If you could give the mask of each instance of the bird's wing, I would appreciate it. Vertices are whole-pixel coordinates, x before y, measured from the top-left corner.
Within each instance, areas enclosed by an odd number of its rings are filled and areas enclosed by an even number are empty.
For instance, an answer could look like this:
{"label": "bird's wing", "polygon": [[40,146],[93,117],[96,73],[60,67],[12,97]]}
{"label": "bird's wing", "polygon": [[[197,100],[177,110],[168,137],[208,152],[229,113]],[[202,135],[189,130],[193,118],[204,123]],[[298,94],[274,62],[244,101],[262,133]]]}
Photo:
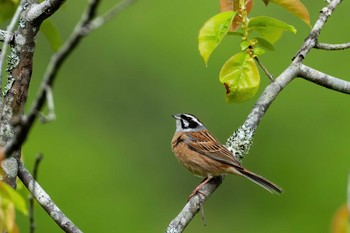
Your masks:
{"label": "bird's wing", "polygon": [[244,169],[239,162],[226,147],[221,144],[209,131],[205,130],[196,132],[186,133],[187,139],[185,140],[187,145],[190,149],[195,151],[200,154],[210,158],[216,161],[231,165],[235,167],[239,170]]}

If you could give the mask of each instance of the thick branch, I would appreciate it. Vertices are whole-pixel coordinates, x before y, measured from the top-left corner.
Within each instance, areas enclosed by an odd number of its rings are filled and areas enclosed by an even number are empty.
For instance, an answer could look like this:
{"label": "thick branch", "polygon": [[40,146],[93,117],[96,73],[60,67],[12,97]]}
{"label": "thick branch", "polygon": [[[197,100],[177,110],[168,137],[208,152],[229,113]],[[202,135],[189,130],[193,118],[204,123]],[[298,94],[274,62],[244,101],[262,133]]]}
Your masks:
{"label": "thick branch", "polygon": [[327,50],[342,50],[349,49],[350,47],[350,42],[346,43],[340,44],[334,44],[320,43],[316,43],[314,47],[314,48],[318,49]]}
{"label": "thick branch", "polygon": [[42,2],[43,3],[33,5],[29,11],[27,17],[27,19],[28,21],[33,23],[34,24],[38,24],[42,22],[56,12],[65,1],[66,0],[46,0]]}
{"label": "thick branch", "polygon": [[299,76],[307,80],[317,84],[336,91],[348,94],[350,94],[350,82],[337,78],[321,72],[305,65],[301,64],[300,65],[299,70],[300,68]]}
{"label": "thick branch", "polygon": [[298,66],[292,63],[285,71],[276,78],[274,82],[270,83],[265,89],[257,101],[244,123],[239,129],[235,131],[233,135],[229,137],[228,141],[226,143],[226,147],[235,155],[237,159],[242,159],[249,150],[257,127],[265,114],[267,110],[272,103],[283,88],[287,86],[297,75],[298,71]]}
{"label": "thick branch", "polygon": [[57,223],[60,228],[66,232],[71,233],[81,233],[82,231],[67,217],[65,215],[52,200],[42,187],[38,184],[22,162],[19,162],[19,167],[18,176],[25,186],[27,187],[31,194],[39,203],[52,219]]}

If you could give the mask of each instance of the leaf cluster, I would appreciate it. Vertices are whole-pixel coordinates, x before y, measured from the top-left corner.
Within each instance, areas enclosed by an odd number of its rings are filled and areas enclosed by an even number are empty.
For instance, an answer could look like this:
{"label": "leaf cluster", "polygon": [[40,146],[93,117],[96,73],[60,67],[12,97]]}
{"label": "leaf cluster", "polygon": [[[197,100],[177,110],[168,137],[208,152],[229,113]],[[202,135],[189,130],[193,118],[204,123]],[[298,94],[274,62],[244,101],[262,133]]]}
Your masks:
{"label": "leaf cluster", "polygon": [[[221,69],[219,76],[220,82],[224,85],[226,92],[226,100],[229,102],[243,102],[253,97],[256,93],[260,84],[260,75],[254,58],[263,55],[267,50],[274,51],[274,45],[281,37],[284,31],[296,33],[296,29],[292,26],[280,20],[267,16],[260,16],[249,18],[248,15],[253,5],[253,0],[230,0],[221,5],[223,11],[207,20],[200,30],[198,37],[198,46],[200,54],[204,60],[206,66],[210,57],[213,52],[227,35],[237,36],[241,37],[240,50],[225,62]],[[266,5],[271,2],[280,6],[298,17],[310,26],[309,14],[304,5],[298,0],[263,0]]]}

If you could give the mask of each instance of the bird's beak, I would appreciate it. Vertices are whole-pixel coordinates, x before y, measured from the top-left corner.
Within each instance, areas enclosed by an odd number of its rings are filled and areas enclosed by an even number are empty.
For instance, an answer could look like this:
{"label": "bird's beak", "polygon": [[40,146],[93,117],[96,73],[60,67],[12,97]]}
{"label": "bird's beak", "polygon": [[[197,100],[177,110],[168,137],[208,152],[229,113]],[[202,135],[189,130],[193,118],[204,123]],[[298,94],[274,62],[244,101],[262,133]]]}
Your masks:
{"label": "bird's beak", "polygon": [[180,119],[180,115],[179,117],[180,114],[173,114],[172,116],[176,119]]}

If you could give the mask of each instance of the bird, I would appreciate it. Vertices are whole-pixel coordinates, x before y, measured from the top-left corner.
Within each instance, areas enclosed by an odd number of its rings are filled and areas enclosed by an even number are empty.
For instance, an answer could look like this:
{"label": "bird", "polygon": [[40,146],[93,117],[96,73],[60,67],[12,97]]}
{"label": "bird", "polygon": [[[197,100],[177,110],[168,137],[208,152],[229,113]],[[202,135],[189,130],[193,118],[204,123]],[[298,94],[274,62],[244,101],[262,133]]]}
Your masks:
{"label": "bird", "polygon": [[185,113],[172,115],[176,121],[176,130],[171,142],[172,150],[181,164],[192,173],[197,176],[205,178],[194,190],[189,197],[189,199],[198,193],[203,186],[214,177],[228,174],[232,174],[245,177],[272,193],[279,194],[283,192],[283,189],[263,177],[252,172],[243,167],[241,163],[225,146],[221,144],[219,140],[214,137],[201,122],[198,118],[191,114]]}

